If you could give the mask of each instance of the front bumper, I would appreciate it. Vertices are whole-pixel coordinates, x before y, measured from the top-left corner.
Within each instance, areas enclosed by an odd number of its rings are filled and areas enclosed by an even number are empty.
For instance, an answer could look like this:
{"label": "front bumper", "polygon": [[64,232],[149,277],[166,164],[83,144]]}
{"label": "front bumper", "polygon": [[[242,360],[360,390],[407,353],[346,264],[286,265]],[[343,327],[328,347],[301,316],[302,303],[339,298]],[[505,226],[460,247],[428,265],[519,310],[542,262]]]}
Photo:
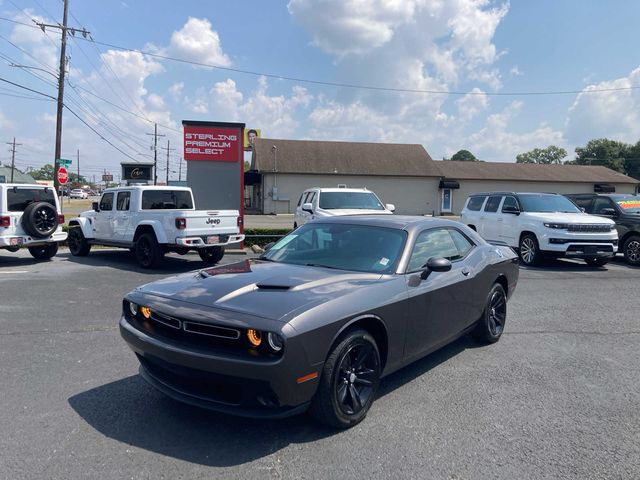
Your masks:
{"label": "front bumper", "polygon": [[121,335],[140,360],[140,375],[158,390],[179,401],[215,411],[242,416],[265,418],[281,418],[301,413],[306,409],[317,388],[317,378],[300,384],[295,380],[312,371],[318,371],[322,366],[310,367],[305,354],[295,339],[288,339],[283,356],[275,360],[253,360],[222,355],[218,352],[208,352],[200,348],[191,348],[182,344],[154,337],[135,327],[126,317],[122,315],[119,326]]}
{"label": "front bumper", "polygon": [[[203,236],[176,237],[175,244],[181,247],[196,248],[205,248],[213,246],[223,246],[235,243],[238,243],[244,240],[245,236],[244,234],[215,234],[217,235]],[[217,237],[217,240],[208,243],[209,237]]]}
{"label": "front bumper", "polygon": [[618,235],[616,230],[606,233],[597,233],[589,234],[574,232],[570,232],[562,230],[548,229],[549,230],[539,237],[540,250],[549,254],[571,258],[593,258],[610,257],[614,256],[618,249]]}
{"label": "front bumper", "polygon": [[22,235],[0,236],[0,248],[5,247],[10,247],[23,246],[27,247],[32,246],[37,246],[51,243],[55,243],[65,241],[67,238],[67,233],[60,229],[52,234],[51,236],[44,238],[36,238],[26,235]]}

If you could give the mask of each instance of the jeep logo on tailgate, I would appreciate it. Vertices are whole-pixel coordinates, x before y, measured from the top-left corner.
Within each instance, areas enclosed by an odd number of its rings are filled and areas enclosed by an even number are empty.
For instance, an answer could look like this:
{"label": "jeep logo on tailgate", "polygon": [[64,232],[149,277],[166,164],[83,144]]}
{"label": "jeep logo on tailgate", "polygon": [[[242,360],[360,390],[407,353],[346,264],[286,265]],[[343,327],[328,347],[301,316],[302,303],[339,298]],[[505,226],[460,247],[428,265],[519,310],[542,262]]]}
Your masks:
{"label": "jeep logo on tailgate", "polygon": [[206,224],[211,225],[216,225],[220,224],[221,220],[217,218],[209,218],[206,220]]}

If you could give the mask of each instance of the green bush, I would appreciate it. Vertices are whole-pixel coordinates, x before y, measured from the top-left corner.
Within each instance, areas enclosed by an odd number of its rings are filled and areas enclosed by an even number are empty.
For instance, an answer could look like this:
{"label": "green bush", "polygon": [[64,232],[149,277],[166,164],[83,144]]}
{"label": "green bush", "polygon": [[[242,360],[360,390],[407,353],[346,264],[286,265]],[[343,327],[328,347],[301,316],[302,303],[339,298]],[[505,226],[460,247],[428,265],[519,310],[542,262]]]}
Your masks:
{"label": "green bush", "polygon": [[292,229],[282,228],[249,228],[244,230],[244,234],[248,236],[255,235],[268,235],[270,237],[246,238],[244,243],[246,247],[253,245],[263,246],[269,243],[277,241],[283,236],[289,233]]}

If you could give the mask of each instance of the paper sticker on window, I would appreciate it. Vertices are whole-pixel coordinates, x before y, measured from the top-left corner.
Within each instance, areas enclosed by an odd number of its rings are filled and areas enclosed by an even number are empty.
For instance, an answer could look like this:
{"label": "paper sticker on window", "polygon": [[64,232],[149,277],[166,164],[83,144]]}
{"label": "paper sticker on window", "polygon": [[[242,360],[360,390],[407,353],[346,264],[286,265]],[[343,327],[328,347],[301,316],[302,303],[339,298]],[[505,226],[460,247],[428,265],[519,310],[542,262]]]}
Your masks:
{"label": "paper sticker on window", "polygon": [[384,257],[380,259],[379,263],[384,266],[387,266],[389,262],[389,259]]}
{"label": "paper sticker on window", "polygon": [[620,207],[624,209],[640,208],[640,200],[622,200],[617,202]]}

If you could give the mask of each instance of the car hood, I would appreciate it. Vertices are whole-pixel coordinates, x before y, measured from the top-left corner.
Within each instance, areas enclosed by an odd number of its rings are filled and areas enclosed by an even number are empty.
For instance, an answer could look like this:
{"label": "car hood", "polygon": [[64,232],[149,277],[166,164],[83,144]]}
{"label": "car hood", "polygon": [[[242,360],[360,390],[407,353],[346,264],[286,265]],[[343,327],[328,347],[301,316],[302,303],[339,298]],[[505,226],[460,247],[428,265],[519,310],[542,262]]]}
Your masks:
{"label": "car hood", "polygon": [[392,214],[392,212],[388,210],[361,209],[331,209],[327,210],[321,209],[316,210],[316,216],[332,216],[355,215],[388,214]]}
{"label": "car hood", "polygon": [[573,224],[613,224],[614,222],[610,219],[592,215],[585,213],[571,213],[551,212],[547,213],[539,212],[526,212],[523,214],[530,218],[534,218],[544,222],[570,223]]}
{"label": "car hood", "polygon": [[283,318],[296,311],[304,310],[351,293],[355,290],[373,284],[381,278],[380,274],[361,273],[335,270],[319,267],[310,267],[255,260],[248,260],[240,262],[211,268],[167,278],[141,286],[136,290],[140,293],[159,296],[167,299],[228,310],[275,320],[287,321]]}

